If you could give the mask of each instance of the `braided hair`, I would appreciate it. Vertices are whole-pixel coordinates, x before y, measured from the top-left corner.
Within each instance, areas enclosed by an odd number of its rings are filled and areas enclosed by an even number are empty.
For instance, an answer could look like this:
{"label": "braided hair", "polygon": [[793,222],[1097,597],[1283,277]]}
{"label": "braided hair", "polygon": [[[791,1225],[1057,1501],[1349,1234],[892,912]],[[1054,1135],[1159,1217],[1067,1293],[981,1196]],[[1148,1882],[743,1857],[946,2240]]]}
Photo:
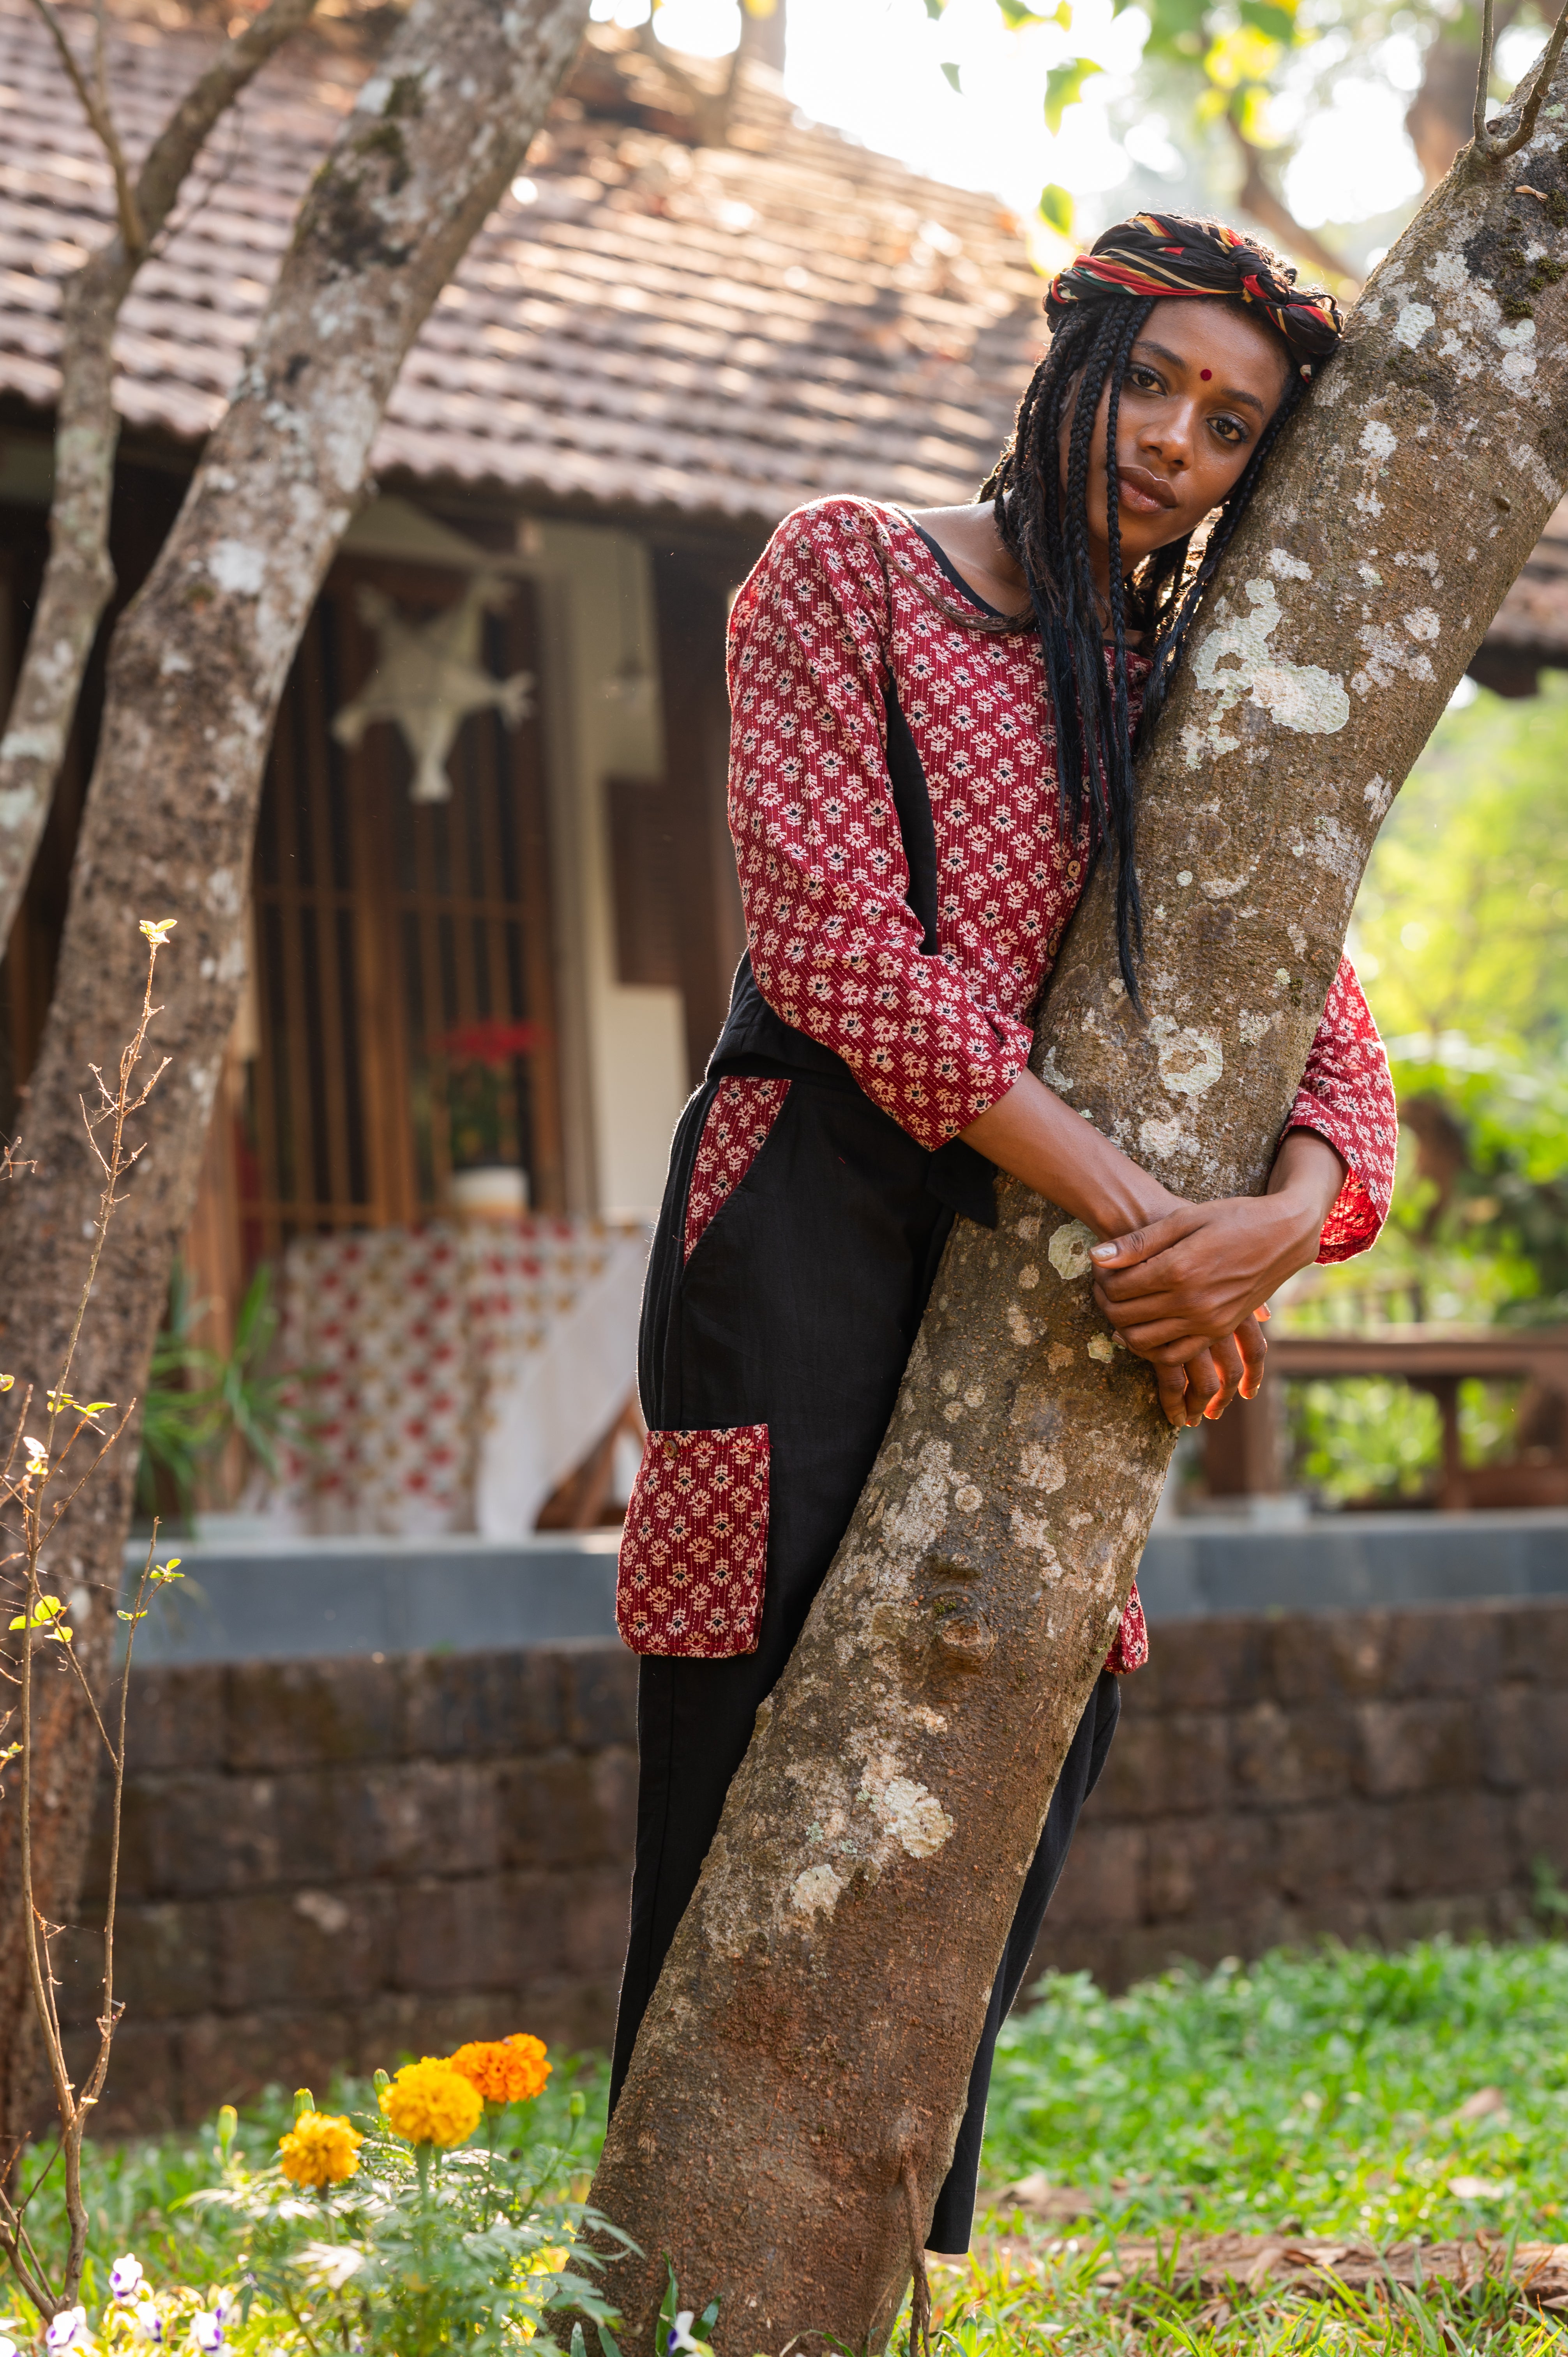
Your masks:
{"label": "braided hair", "polygon": [[[1194,618],[1276,441],[1319,361],[1335,350],[1341,324],[1330,296],[1294,286],[1295,272],[1262,246],[1218,222],[1177,215],[1141,215],[1111,230],[1050,284],[1046,307],[1052,331],[1048,349],[1024,393],[1012,436],[976,498],[993,500],[997,532],[1025,574],[1031,603],[1024,626],[1038,630],[1056,729],[1060,826],[1064,834],[1086,830],[1091,857],[1109,844],[1116,864],[1116,924],[1120,973],[1133,1005],[1141,1004],[1134,968],[1143,936],[1135,855],[1136,801],[1126,658],[1129,630],[1145,635],[1152,659],[1139,733],[1142,741],[1158,716]],[[1282,337],[1293,362],[1284,394],[1193,559],[1190,535],[1155,551],[1125,576],[1121,564],[1116,440],[1121,391],[1133,345],[1156,301],[1182,296],[1220,298],[1251,307]],[[1107,473],[1111,660],[1090,561],[1088,501],[1095,467],[1094,425],[1104,389],[1110,386],[1103,465]],[[1058,455],[1064,419],[1069,419],[1065,476]]]}

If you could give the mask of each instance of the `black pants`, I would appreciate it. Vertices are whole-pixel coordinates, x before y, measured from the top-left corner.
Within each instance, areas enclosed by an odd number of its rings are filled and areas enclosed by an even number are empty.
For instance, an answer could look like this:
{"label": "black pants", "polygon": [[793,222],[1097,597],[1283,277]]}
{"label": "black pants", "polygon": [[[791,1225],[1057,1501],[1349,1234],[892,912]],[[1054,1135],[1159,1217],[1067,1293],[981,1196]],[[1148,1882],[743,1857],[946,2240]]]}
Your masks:
{"label": "black pants", "polygon": [[[718,1824],[727,1789],[750,1741],[756,1710],[780,1675],[849,1521],[885,1433],[953,1217],[950,1160],[927,1153],[856,1089],[798,1077],[760,1154],[683,1263],[681,1251],[693,1158],[716,1082],[704,1083],[682,1114],[650,1263],[639,1355],[641,1403],[650,1430],[693,1429],[767,1423],[772,1449],[768,1573],[758,1650],[722,1661],[644,1657],[640,1672],[639,1819],[629,1936],[613,2059],[611,2106],[624,2080],[641,2018]],[[1120,1708],[1116,1680],[1101,1676],[1064,1765],[995,1982],[951,2170],[937,2203],[929,2246],[956,2253],[968,2245],[994,2038],[1021,1986],[1082,1806],[1103,1764]]]}

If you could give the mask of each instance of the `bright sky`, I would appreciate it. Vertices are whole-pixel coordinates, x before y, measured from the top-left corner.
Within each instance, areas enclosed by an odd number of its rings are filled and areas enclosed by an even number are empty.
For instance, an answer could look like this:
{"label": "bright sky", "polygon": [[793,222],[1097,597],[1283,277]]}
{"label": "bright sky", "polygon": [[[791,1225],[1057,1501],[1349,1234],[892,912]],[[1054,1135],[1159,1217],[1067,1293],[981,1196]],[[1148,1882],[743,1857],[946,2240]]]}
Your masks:
{"label": "bright sky", "polygon": [[[1146,26],[1136,5],[1112,18],[1111,0],[1076,0],[1074,35],[1046,26],[1009,34],[993,0],[951,0],[939,21],[929,19],[923,0],[789,0],[788,88],[801,110],[952,184],[994,188],[1023,217],[1032,213],[1042,185],[1054,180],[1087,200],[1093,218],[1115,218],[1114,192],[1136,161],[1162,174],[1179,167],[1165,119],[1151,115],[1118,142],[1107,110],[1125,94]],[[1420,177],[1402,122],[1419,69],[1414,43],[1406,38],[1388,41],[1376,61],[1378,76],[1341,81],[1332,105],[1312,119],[1286,178],[1285,194],[1305,225],[1369,219],[1407,200],[1419,191]],[[659,30],[672,47],[712,55],[734,48],[739,22],[737,0],[663,0]],[[1087,87],[1084,102],[1068,111],[1055,140],[1045,130],[1043,98],[1047,68],[1068,53],[1088,53],[1105,64],[1106,78]],[[1518,77],[1541,37],[1503,35],[1498,61],[1509,80]],[[649,16],[649,0],[594,0],[593,16],[634,24]],[[960,67],[961,92],[955,94],[940,70],[947,60]]]}

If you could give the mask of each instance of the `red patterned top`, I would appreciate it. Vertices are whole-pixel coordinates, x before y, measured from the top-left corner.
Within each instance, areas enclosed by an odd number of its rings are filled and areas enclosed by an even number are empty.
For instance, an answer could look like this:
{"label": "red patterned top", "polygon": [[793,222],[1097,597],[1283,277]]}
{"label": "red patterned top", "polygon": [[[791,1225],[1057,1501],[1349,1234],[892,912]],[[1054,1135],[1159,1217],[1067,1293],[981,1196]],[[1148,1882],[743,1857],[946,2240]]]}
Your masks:
{"label": "red patterned top", "polygon": [[[947,617],[899,573],[902,565],[949,604],[962,595],[917,528],[897,511],[840,496],[798,511],[780,526],[735,602],[729,641],[732,738],[729,808],[756,983],[781,1018],[838,1053],[870,1096],[932,1151],[999,1101],[1026,1067],[1033,1034],[1027,1017],[1084,886],[1084,843],[1058,834],[1057,776],[1041,652],[1033,633],[984,636]],[[1352,969],[1342,961],[1289,1123],[1326,1135],[1350,1172],[1325,1227],[1319,1259],[1345,1259],[1372,1243],[1390,1207],[1397,1130],[1387,1059]],[[886,763],[884,690],[890,678],[923,764],[930,798],[938,858],[938,955],[924,956]]]}

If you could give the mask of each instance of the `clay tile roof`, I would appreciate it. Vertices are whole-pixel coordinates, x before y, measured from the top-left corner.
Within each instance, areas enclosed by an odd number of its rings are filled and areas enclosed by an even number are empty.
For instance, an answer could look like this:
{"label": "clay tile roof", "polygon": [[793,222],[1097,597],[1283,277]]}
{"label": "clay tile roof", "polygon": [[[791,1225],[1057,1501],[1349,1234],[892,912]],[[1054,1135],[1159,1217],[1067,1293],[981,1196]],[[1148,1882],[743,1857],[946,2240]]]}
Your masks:
{"label": "clay tile roof", "polygon": [[1568,504],[1567,500],[1555,511],[1521,575],[1511,587],[1486,638],[1488,649],[1505,651],[1527,667],[1568,668]]}
{"label": "clay tile roof", "polygon": [[[684,88],[626,33],[597,27],[518,185],[486,226],[411,353],[374,454],[377,472],[573,500],[771,521],[803,500],[840,489],[924,504],[968,497],[992,459],[1040,339],[1040,290],[1017,231],[993,199],[945,188],[794,116],[766,68],[746,70],[724,147],[698,144],[691,84],[714,86],[723,68],[692,62]],[[363,65],[317,44],[278,59],[210,144],[210,170],[165,252],[145,268],[124,312],[117,349],[120,411],[130,425],[194,440],[218,417],[286,242],[300,192],[352,99]],[[0,388],[45,411],[54,399],[59,279],[109,220],[109,177],[27,0],[0,0]],[[128,142],[138,154],[205,50],[201,37],[119,18],[112,35],[113,80]],[[86,16],[68,8],[66,23],[86,46]]]}

